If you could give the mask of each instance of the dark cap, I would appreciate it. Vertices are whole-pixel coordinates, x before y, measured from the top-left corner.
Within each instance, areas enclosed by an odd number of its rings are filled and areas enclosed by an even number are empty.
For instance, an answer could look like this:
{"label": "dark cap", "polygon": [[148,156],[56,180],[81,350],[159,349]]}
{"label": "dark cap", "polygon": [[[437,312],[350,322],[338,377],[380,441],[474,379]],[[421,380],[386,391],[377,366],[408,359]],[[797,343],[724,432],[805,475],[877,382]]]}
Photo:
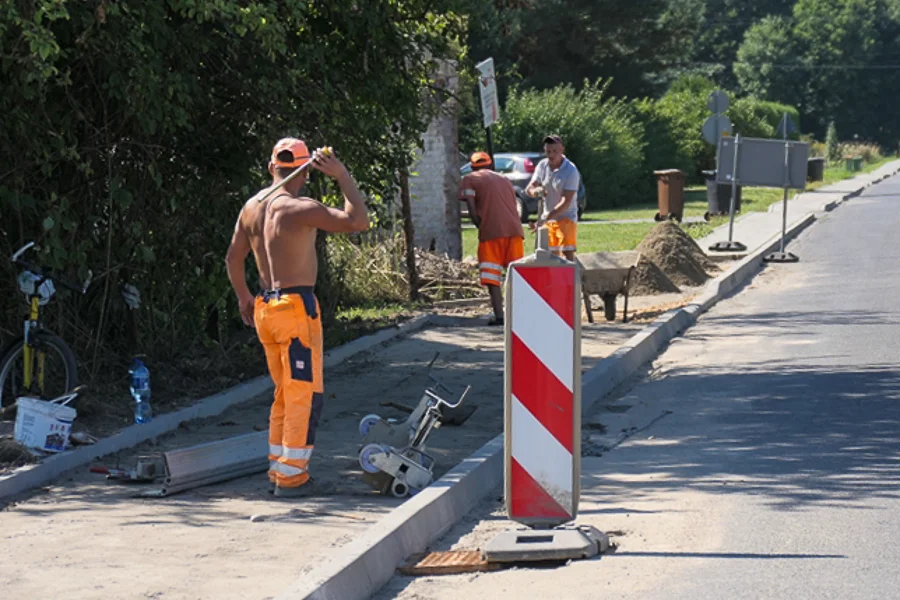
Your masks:
{"label": "dark cap", "polygon": [[554,143],[558,144],[563,145],[562,138],[558,135],[552,134],[554,135],[547,135],[543,140],[543,144],[554,144]]}

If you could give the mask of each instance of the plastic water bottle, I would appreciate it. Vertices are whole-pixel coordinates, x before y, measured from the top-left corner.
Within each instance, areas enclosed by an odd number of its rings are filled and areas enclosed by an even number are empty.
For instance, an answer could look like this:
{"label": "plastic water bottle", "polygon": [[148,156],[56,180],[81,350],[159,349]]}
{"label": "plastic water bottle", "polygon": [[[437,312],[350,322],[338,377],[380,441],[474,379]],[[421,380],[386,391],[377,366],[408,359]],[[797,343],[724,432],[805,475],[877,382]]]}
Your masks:
{"label": "plastic water bottle", "polygon": [[151,397],[150,376],[149,370],[140,359],[135,358],[130,368],[131,380],[130,391],[135,403],[134,408],[135,423],[147,423],[151,421],[152,417],[152,413],[150,401]]}

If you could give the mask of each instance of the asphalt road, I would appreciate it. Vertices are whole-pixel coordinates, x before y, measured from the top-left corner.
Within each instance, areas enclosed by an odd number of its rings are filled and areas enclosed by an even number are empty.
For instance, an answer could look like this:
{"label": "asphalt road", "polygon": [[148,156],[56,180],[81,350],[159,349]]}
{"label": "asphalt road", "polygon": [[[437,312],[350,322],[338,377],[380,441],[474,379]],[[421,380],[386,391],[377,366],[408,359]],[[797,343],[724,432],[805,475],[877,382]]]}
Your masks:
{"label": "asphalt road", "polygon": [[[798,264],[770,265],[737,295],[718,304],[658,359],[651,373],[610,405],[630,408],[639,431],[613,451],[583,457],[581,512],[578,521],[612,533],[616,552],[554,569],[519,569],[473,575],[413,579],[396,577],[376,598],[429,599],[474,598],[645,599],[900,598],[900,339],[900,177],[881,183],[824,216],[787,248],[802,258]],[[482,505],[475,519],[454,528],[439,548],[476,548],[505,527],[500,504]],[[584,421],[610,424],[608,409],[601,407]]]}

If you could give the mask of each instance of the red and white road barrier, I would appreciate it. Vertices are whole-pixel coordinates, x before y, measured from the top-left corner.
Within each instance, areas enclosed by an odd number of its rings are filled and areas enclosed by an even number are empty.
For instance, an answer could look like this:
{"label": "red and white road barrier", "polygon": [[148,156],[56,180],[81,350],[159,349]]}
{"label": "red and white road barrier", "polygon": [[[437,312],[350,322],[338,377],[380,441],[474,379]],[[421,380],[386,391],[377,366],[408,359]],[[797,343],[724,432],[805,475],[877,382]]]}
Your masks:
{"label": "red and white road barrier", "polygon": [[509,518],[532,527],[553,527],[575,519],[579,500],[580,461],[581,295],[580,274],[576,265],[545,253],[539,252],[510,266],[507,274],[505,424],[506,503]]}

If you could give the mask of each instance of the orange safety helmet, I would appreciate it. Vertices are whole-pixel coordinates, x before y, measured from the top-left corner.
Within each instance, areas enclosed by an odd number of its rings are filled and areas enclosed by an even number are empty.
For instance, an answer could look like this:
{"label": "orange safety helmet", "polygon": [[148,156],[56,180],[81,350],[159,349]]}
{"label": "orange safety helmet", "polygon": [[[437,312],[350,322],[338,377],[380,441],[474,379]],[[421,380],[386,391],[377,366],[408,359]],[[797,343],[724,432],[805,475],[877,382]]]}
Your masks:
{"label": "orange safety helmet", "polygon": [[301,140],[294,138],[285,138],[278,141],[274,147],[272,153],[271,161],[275,167],[288,168],[298,167],[311,158],[311,156],[305,143]]}
{"label": "orange safety helmet", "polygon": [[485,152],[478,151],[472,154],[470,158],[470,165],[474,168],[489,167],[492,165],[492,161],[490,155]]}

